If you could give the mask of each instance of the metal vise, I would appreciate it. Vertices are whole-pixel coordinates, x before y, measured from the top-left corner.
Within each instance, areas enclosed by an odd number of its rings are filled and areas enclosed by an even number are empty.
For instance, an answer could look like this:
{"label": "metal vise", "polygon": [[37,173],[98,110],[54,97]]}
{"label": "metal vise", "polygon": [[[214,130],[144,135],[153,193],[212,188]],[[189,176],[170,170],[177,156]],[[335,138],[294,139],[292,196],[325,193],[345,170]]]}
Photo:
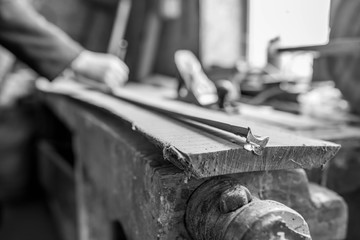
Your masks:
{"label": "metal vise", "polygon": [[293,240],[311,240],[308,225],[301,215],[287,206],[272,200],[260,200],[252,196],[248,189],[240,184],[235,178],[227,177],[218,177],[207,181],[198,187],[190,197],[186,211],[185,222],[188,231],[194,240],[202,240],[206,239],[221,240],[252,240],[256,239]]}

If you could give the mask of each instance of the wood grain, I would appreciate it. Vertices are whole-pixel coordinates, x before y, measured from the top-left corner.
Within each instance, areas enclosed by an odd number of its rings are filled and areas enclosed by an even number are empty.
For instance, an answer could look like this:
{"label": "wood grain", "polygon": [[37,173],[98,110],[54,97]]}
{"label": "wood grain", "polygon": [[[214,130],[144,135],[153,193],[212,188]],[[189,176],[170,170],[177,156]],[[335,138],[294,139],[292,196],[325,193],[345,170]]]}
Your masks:
{"label": "wood grain", "polygon": [[250,127],[255,135],[269,136],[270,140],[261,157],[244,149],[244,139],[234,135],[228,134],[212,128],[195,126],[184,123],[153,112],[98,92],[87,90],[80,85],[65,83],[50,87],[42,87],[42,91],[48,94],[64,95],[106,111],[131,125],[133,130],[141,133],[162,149],[164,158],[168,160],[188,174],[198,178],[233,173],[268,170],[304,168],[318,167],[324,164],[334,156],[339,149],[339,145],[328,142],[307,139],[273,129],[268,125],[253,122],[238,115],[230,115],[201,108],[162,97],[156,99],[156,95],[161,96],[161,89],[146,87],[146,95],[140,85],[129,87],[117,93],[134,97],[150,103],[188,113],[234,125]]}

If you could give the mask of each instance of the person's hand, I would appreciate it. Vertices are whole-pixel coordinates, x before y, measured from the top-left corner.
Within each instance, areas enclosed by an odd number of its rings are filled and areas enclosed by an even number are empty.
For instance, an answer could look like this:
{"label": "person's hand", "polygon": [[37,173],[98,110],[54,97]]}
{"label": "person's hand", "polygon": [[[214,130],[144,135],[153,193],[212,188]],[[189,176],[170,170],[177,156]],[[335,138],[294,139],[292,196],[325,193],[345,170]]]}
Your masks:
{"label": "person's hand", "polygon": [[115,88],[124,85],[128,79],[129,70],[126,64],[121,60],[117,57],[109,54],[97,53],[85,50],[75,59],[71,65],[71,69],[78,75],[98,82],[106,84],[109,88]]}

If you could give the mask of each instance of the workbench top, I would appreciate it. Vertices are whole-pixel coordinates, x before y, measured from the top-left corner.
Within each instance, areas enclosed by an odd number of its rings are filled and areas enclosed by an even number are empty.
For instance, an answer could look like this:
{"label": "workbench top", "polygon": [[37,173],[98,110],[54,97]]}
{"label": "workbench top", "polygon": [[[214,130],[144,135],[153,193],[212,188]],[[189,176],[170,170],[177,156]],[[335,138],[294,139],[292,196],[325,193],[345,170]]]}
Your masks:
{"label": "workbench top", "polygon": [[185,123],[118,99],[100,92],[88,89],[82,85],[72,82],[64,81],[53,84],[39,84],[39,89],[44,95],[47,102],[54,106],[57,111],[75,127],[74,122],[80,119],[86,123],[87,116],[79,116],[78,111],[70,111],[68,106],[80,103],[110,114],[119,121],[127,123],[134,130],[145,136],[154,144],[162,149],[164,159],[168,160],[191,176],[199,178],[234,173],[271,170],[320,167],[333,157],[339,149],[339,145],[333,143],[300,137],[260,120],[256,117],[248,114],[229,115],[225,113],[202,108],[189,104],[177,101],[175,91],[171,89],[138,84],[128,85],[117,93],[130,95],[148,102],[160,103],[165,106],[215,120],[232,124],[251,128],[255,135],[268,136],[270,140],[261,157],[243,148],[246,141],[240,137],[204,126]]}

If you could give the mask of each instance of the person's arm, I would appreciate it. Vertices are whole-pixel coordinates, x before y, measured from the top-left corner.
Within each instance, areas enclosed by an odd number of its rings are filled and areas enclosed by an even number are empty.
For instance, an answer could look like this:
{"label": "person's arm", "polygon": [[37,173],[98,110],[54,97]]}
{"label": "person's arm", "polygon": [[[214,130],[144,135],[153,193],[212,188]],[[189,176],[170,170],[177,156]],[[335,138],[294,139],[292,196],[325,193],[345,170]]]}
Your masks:
{"label": "person's arm", "polygon": [[49,79],[52,79],[59,75],[84,49],[78,44],[72,40],[63,32],[53,25],[48,22],[35,11],[26,1],[16,0],[0,0],[0,44],[6,47],[20,59],[41,75]]}
{"label": "person's arm", "polygon": [[129,71],[125,63],[116,57],[108,54],[97,53],[85,50],[81,46],[71,39],[61,30],[47,21],[41,16],[28,4],[24,1],[20,0],[0,0],[0,44],[4,46],[13,53],[20,59],[41,75],[51,80],[58,76],[64,69],[69,68],[73,70],[76,74],[107,84],[111,87],[115,87],[121,85],[127,81]]}

